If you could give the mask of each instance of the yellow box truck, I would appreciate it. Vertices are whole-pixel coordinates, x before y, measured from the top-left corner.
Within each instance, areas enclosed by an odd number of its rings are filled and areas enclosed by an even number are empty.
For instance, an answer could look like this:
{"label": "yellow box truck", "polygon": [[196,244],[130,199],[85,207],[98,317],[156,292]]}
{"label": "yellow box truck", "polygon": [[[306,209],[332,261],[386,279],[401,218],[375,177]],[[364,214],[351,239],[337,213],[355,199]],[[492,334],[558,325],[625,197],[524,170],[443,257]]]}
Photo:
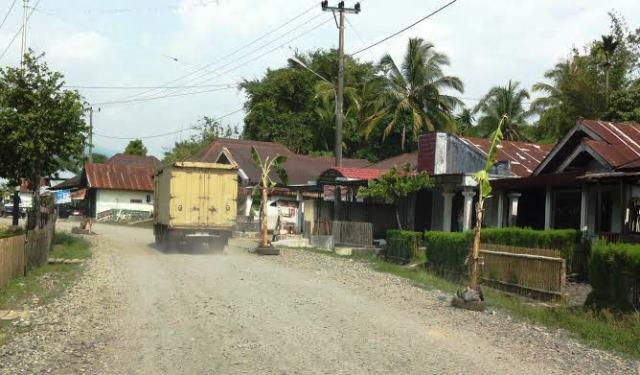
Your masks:
{"label": "yellow box truck", "polygon": [[233,165],[199,162],[177,162],[157,170],[154,180],[155,187],[154,196],[154,233],[156,244],[164,249],[178,249],[187,244],[194,246],[203,244],[223,248],[232,232],[235,226],[237,210],[237,200],[238,186],[237,167]]}

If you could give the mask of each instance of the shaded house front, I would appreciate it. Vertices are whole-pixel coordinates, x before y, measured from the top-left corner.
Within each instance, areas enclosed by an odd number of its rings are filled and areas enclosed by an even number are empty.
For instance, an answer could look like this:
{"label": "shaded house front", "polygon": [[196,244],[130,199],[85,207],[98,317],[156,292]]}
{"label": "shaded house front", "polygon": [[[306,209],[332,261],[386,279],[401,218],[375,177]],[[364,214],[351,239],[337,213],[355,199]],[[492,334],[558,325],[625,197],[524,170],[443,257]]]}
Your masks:
{"label": "shaded house front", "polygon": [[[253,201],[251,194],[254,187],[260,183],[261,172],[255,164],[251,157],[251,149],[255,148],[262,159],[267,157],[271,159],[279,155],[287,158],[283,168],[287,171],[288,180],[287,185],[275,189],[271,195],[268,204],[269,225],[271,229],[279,218],[296,232],[303,232],[305,222],[314,222],[310,218],[322,209],[322,190],[318,188],[317,183],[318,176],[324,171],[335,165],[335,158],[302,155],[296,154],[280,143],[220,138],[210,144],[193,158],[194,161],[212,162],[227,164],[234,164],[238,166],[239,184],[238,209],[239,221],[248,220],[252,213],[251,209]],[[369,161],[357,159],[343,159],[344,166],[361,167],[369,165]],[[280,181],[275,173],[271,177],[276,181]]]}
{"label": "shaded house front", "polygon": [[579,120],[577,124],[550,152],[529,177],[520,180],[510,179],[494,181],[493,185],[496,190],[497,203],[506,196],[516,197],[510,211],[496,216],[490,224],[501,226],[510,221],[519,226],[528,226],[539,229],[548,228],[572,228],[615,241],[620,240],[639,241],[640,234],[640,123],[615,123],[591,120]]}

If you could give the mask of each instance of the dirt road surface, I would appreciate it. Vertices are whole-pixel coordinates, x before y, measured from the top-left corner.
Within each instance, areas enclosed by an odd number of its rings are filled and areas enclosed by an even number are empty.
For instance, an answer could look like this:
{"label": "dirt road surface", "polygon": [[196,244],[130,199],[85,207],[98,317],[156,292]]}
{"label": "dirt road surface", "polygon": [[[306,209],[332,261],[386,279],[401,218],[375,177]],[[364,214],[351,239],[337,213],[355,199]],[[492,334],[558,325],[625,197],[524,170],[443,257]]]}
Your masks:
{"label": "dirt road surface", "polygon": [[515,321],[503,313],[480,313],[455,310],[447,305],[449,296],[441,292],[420,289],[397,277],[374,272],[361,263],[298,250],[284,251],[280,257],[263,257],[239,252],[222,255],[167,254],[153,248],[151,230],[116,226],[95,225],[94,256],[88,263],[86,272],[69,291],[55,302],[34,313],[33,329],[15,337],[0,349],[0,373],[11,374],[45,373],[152,374],[547,374],[638,374],[638,363],[580,345],[563,333]]}

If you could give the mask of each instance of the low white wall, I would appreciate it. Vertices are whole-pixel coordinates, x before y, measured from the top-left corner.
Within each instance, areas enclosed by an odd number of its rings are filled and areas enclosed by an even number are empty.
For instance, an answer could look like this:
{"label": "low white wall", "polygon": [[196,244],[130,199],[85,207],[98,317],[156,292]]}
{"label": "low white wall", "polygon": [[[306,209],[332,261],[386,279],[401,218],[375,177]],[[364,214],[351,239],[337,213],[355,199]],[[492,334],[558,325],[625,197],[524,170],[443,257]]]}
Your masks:
{"label": "low white wall", "polygon": [[[96,190],[96,215],[112,209],[131,210],[140,211],[153,212],[153,192],[134,191],[114,190]],[[131,200],[141,200],[143,203],[132,203]],[[147,197],[149,197],[149,201],[147,204]]]}

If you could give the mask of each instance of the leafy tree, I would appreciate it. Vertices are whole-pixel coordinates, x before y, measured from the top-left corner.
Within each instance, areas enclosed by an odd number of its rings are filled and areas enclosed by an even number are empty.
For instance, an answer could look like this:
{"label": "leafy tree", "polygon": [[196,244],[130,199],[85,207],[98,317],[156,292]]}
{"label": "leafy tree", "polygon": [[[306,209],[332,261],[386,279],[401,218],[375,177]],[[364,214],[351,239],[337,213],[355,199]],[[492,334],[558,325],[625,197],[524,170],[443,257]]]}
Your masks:
{"label": "leafy tree", "polygon": [[108,158],[106,155],[98,153],[93,153],[92,158],[93,159],[93,163],[102,164],[107,163],[105,162],[109,159]]}
{"label": "leafy tree", "polygon": [[633,88],[625,90],[620,90],[612,92],[611,95],[609,108],[603,117],[605,120],[626,122],[628,121],[640,123],[640,79]]}
{"label": "leafy tree", "polygon": [[398,228],[402,230],[398,204],[401,199],[426,188],[430,188],[434,185],[433,181],[426,172],[421,172],[415,173],[409,163],[400,168],[394,167],[389,171],[376,180],[369,181],[367,187],[363,187],[358,190],[358,198],[371,198],[378,199],[384,202],[395,204],[395,212]]}
{"label": "leafy tree", "polygon": [[236,138],[240,135],[237,127],[225,126],[211,117],[205,116],[199,121],[196,134],[186,140],[175,142],[171,150],[164,153],[163,163],[169,164],[178,161],[183,161],[188,159],[215,140],[219,138]]}
{"label": "leafy tree", "polygon": [[479,134],[484,137],[489,136],[495,132],[499,124],[502,122],[504,138],[513,141],[517,141],[528,140],[523,132],[530,126],[527,121],[533,114],[526,106],[525,100],[529,99],[529,94],[526,89],[519,89],[519,82],[510,80],[506,86],[497,86],[492,88],[480,101],[474,109],[473,113],[479,113],[482,115],[478,121]]}
{"label": "leafy tree", "polygon": [[283,185],[287,185],[288,179],[286,172],[283,166],[287,159],[285,156],[277,155],[271,159],[267,156],[263,160],[256,149],[252,146],[251,151],[251,156],[254,163],[259,169],[261,173],[260,184],[255,187],[253,196],[259,189],[261,193],[261,247],[265,248],[269,246],[268,235],[268,217],[267,213],[268,207],[268,196],[277,183],[272,176],[275,172]]}
{"label": "leafy tree", "polygon": [[402,127],[402,133],[401,150],[405,149],[407,127],[409,126],[415,140],[422,130],[454,130],[455,123],[451,116],[453,111],[457,106],[462,104],[458,98],[442,93],[446,90],[452,90],[462,93],[464,89],[462,81],[456,77],[444,75],[443,67],[449,65],[449,60],[447,56],[435,51],[434,45],[419,38],[410,38],[401,68],[388,53],[381,60],[380,65],[387,78],[387,86],[384,94],[388,111],[394,114],[384,130],[385,137],[397,126]]}
{"label": "leafy tree", "polygon": [[147,148],[144,145],[141,139],[134,139],[129,142],[124,151],[125,154],[132,155],[146,156],[147,152]]}
{"label": "leafy tree", "polygon": [[458,135],[475,136],[477,135],[475,124],[474,125],[475,119],[474,114],[470,108],[463,107],[461,111],[455,116],[456,126],[456,131]]}
{"label": "leafy tree", "polygon": [[8,67],[0,70],[0,176],[9,179],[12,185],[18,185],[22,178],[27,179],[30,187],[34,190],[36,203],[38,199],[39,184],[41,177],[50,175],[59,170],[64,163],[70,160],[80,160],[83,150],[88,128],[83,118],[83,105],[80,95],[75,91],[61,89],[64,83],[62,74],[51,70],[45,62],[42,55],[36,56],[30,50],[24,57],[24,66],[19,68]]}

